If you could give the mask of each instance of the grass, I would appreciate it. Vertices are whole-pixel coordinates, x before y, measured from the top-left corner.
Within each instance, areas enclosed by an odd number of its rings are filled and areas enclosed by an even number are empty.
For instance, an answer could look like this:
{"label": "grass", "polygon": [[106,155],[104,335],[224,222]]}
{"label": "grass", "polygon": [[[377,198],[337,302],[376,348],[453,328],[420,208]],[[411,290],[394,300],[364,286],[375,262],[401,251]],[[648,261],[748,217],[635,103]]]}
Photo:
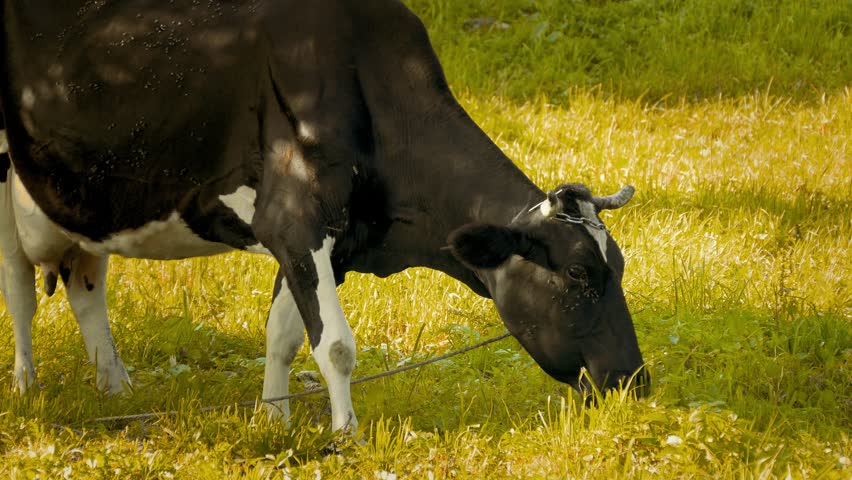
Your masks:
{"label": "grass", "polygon": [[[771,83],[773,88],[799,98],[818,98],[825,92],[837,92],[848,86],[852,73],[852,7],[847,0],[516,0],[494,1],[414,0],[410,2],[426,19],[450,79],[479,94],[495,94],[514,98],[541,95],[563,103],[570,95],[571,86],[595,87],[603,84],[610,93],[656,101],[672,96],[692,99],[737,96],[766,88]],[[482,27],[473,29],[470,19],[491,19]]]}
{"label": "grass", "polygon": [[[852,473],[852,284],[852,80],[849,27],[852,5],[844,1],[717,1],[461,2],[411,1],[427,23],[452,85],[473,117],[539,186],[549,188],[565,181],[581,181],[606,194],[628,181],[637,187],[637,199],[604,217],[628,261],[624,284],[643,352],[653,372],[653,394],[642,401],[612,395],[594,409],[582,406],[570,389],[548,378],[512,339],[419,370],[352,388],[364,444],[342,444],[340,454],[323,453],[329,442],[327,402],[322,396],[295,402],[290,430],[241,408],[202,414],[197,407],[255,399],[262,391],[264,327],[276,265],[269,259],[244,253],[175,262],[112,260],[109,301],[116,341],[137,388],[130,398],[107,398],[94,390],[94,373],[63,294],[41,298],[33,335],[41,388],[20,399],[7,389],[0,390],[0,475],[15,478],[451,478],[692,478],[849,478]],[[388,280],[351,274],[339,293],[360,347],[357,377],[460,347],[503,330],[493,305],[440,273],[413,268]],[[154,422],[102,425],[86,421],[98,416],[172,409],[181,413]],[[12,385],[13,344],[10,327],[0,341],[0,384]],[[487,15],[509,24],[509,29],[464,30],[465,20]],[[294,363],[295,370],[317,370],[305,347]],[[582,66],[584,54],[607,60]]]}

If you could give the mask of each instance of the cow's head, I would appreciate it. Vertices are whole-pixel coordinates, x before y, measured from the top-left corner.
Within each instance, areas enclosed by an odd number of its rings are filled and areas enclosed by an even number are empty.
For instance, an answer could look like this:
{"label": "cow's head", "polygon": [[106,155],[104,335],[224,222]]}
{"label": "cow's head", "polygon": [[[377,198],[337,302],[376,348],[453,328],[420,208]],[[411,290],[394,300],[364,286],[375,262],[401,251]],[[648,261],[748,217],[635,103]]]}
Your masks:
{"label": "cow's head", "polygon": [[599,388],[606,391],[635,376],[632,384],[643,394],[649,382],[621,285],[624,263],[622,253],[596,214],[601,210],[619,208],[627,203],[635,191],[629,186],[609,197],[594,197],[584,185],[566,184],[549,193],[543,202],[522,213],[508,225],[468,224],[450,234],[449,242],[454,256],[477,273],[487,287],[507,328],[546,372],[558,380],[571,384],[579,390],[587,390],[589,385],[580,378],[581,369],[585,367]]}

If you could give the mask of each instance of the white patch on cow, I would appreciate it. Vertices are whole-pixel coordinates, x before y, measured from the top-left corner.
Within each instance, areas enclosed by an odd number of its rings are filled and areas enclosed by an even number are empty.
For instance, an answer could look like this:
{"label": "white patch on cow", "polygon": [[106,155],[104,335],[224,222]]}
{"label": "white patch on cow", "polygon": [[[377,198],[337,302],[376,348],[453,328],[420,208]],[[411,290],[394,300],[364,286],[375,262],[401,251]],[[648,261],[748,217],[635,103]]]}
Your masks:
{"label": "white patch on cow", "polygon": [[[266,362],[262,398],[267,399],[289,395],[289,374],[292,361],[304,342],[304,325],[292,294],[288,287],[286,279],[282,278],[280,289],[270,308],[267,325]],[[270,417],[285,420],[290,417],[289,400],[280,400],[273,402],[265,403],[264,405]]]}
{"label": "white patch on cow", "polygon": [[241,220],[247,224],[251,225],[255,210],[256,191],[248,186],[240,186],[235,191],[230,194],[219,196],[220,201],[233,211]]}
{"label": "white patch on cow", "polygon": [[166,220],[158,221],[152,221],[136,229],[130,229],[115,233],[105,240],[99,242],[90,240],[84,236],[69,232],[70,237],[78,243],[82,249],[95,255],[105,255],[113,253],[128,257],[164,260],[210,255],[226,252],[232,249],[228,245],[206,241],[195,234],[177,212],[173,212]]}
{"label": "white patch on cow", "polygon": [[27,86],[22,89],[21,99],[22,105],[26,109],[32,109],[35,104],[36,98],[35,94],[32,88]]}
{"label": "white patch on cow", "polygon": [[14,175],[10,182],[11,184],[12,204],[17,212],[28,215],[40,213],[40,210],[26,188],[17,176],[18,175]]}
{"label": "white patch on cow", "polygon": [[[219,199],[239,217],[245,223],[251,225],[255,212],[256,191],[248,186],[239,186],[233,193],[225,195],[220,195]],[[245,247],[245,251],[267,255],[271,255],[270,251],[260,243]]]}
{"label": "white patch on cow", "polygon": [[6,131],[7,130],[4,129],[0,130],[0,154],[3,154],[8,153],[9,149],[8,140],[6,135]]}
{"label": "white patch on cow", "polygon": [[[608,235],[606,230],[595,228],[586,224],[582,224],[597,242],[605,262],[607,262],[607,241]],[[599,221],[593,204],[589,202],[578,200],[577,202],[581,215],[585,218],[592,221],[597,222]]]}
{"label": "white patch on cow", "polygon": [[[21,245],[28,259],[34,264],[52,262],[62,258],[64,254],[73,244],[77,244],[82,250],[97,256],[116,254],[128,257],[152,259],[177,259],[223,253],[231,250],[231,246],[202,239],[195,234],[177,212],[173,212],[166,220],[150,222],[136,229],[128,229],[111,235],[104,241],[94,241],[82,235],[62,229],[54,223],[42,212],[18,177],[13,175],[10,183],[12,207]],[[259,243],[257,250],[249,250],[269,254]]]}
{"label": "white patch on cow", "polygon": [[73,246],[73,242],[63,233],[61,229],[48,218],[37,205],[18,176],[13,174],[9,181],[11,200],[11,208],[19,245],[28,259],[32,264],[51,263],[60,261],[68,250]]}
{"label": "white patch on cow", "polygon": [[348,428],[353,430],[358,426],[351,400],[350,382],[355,360],[355,346],[354,337],[345,316],[336,291],[336,285],[331,261],[331,257],[334,241],[332,237],[326,237],[321,248],[311,252],[318,277],[317,296],[319,303],[320,315],[323,327],[319,343],[312,353],[328,385],[332,411],[332,429],[337,430]]}

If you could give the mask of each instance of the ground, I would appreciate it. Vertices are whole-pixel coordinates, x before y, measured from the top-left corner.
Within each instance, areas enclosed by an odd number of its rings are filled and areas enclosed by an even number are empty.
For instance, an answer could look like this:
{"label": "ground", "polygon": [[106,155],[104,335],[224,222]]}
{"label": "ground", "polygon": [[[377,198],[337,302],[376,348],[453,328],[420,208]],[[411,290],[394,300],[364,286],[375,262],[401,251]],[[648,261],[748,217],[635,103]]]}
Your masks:
{"label": "ground", "polygon": [[[241,407],[201,414],[199,407],[253,400],[262,392],[264,328],[275,269],[274,260],[246,253],[174,262],[113,259],[109,277],[109,305],[118,347],[136,387],[129,398],[108,398],[94,390],[94,373],[61,288],[52,299],[41,295],[34,337],[40,388],[19,399],[9,388],[0,389],[0,475],[15,478],[497,478],[730,477],[850,478],[852,464],[852,258],[852,7],[848,2],[781,0],[596,1],[572,2],[414,0],[408,3],[425,20],[452,87],[475,120],[537,184],[547,189],[566,181],[587,183],[596,193],[611,193],[627,182],[636,186],[637,196],[628,206],[603,217],[627,259],[624,286],[641,347],[653,375],[652,394],[644,400],[612,395],[595,408],[584,408],[569,388],[547,377],[513,339],[417,370],[352,388],[361,427],[359,442],[337,439],[332,453],[326,400],[321,396],[293,402],[294,418],[289,430]],[[504,331],[494,307],[453,280],[430,270],[413,269],[387,279],[350,274],[339,292],[359,347],[357,378],[459,348]],[[12,386],[13,350],[11,320],[0,302],[0,385]],[[90,420],[101,416],[176,409],[180,413],[153,421],[99,424]],[[301,390],[295,372],[317,370],[305,347],[296,358],[293,382]]]}

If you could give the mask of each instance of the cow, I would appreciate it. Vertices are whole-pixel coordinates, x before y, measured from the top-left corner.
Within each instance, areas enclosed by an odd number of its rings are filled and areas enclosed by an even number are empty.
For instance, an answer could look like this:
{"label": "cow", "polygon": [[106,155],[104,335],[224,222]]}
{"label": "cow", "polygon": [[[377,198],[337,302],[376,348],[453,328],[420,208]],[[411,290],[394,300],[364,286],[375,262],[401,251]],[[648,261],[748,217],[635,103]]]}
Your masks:
{"label": "cow", "polygon": [[[101,295],[107,255],[156,259],[174,259],[240,250],[274,256],[278,265],[267,322],[264,399],[288,394],[290,366],[306,335],[329,390],[333,430],[357,428],[349,386],[355,363],[355,342],[335,290],[350,270],[384,277],[417,265],[443,271],[494,302],[507,329],[549,375],[582,391],[612,389],[631,380],[640,395],[650,384],[621,285],[624,268],[623,254],[598,216],[601,210],[623,207],[634,193],[630,186],[610,196],[596,197],[584,185],[567,183],[544,193],[489,139],[454,98],[421,20],[397,0],[221,1],[56,2],[49,0],[2,0],[0,96],[17,190],[32,209],[29,222],[45,222],[61,231],[90,263],[69,266],[70,289],[81,280],[80,296]],[[271,417],[289,418],[287,400],[267,403]]]}

